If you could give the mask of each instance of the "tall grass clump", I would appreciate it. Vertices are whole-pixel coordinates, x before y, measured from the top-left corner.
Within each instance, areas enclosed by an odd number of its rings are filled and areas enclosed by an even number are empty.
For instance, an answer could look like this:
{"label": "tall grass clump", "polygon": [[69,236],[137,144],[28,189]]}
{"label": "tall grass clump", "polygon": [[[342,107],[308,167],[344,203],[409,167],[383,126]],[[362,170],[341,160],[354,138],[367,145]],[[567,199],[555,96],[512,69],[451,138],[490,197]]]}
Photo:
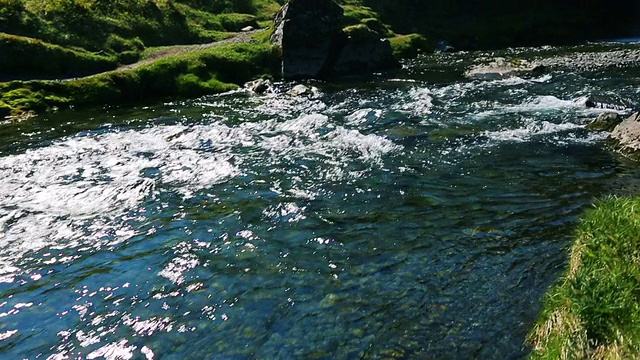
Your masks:
{"label": "tall grass clump", "polygon": [[640,359],[640,198],[607,197],[596,204],[594,208],[586,213],[578,228],[575,241],[571,249],[569,267],[561,282],[548,292],[541,318],[530,335],[530,341],[533,347],[532,359]]}

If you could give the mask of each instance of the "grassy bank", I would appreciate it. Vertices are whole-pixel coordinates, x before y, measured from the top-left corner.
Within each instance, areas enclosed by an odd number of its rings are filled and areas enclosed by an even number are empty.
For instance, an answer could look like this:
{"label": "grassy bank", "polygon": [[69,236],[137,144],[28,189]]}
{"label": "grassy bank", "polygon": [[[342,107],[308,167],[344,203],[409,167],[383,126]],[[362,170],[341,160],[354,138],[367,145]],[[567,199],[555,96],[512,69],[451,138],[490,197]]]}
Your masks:
{"label": "grassy bank", "polygon": [[594,209],[588,211],[579,226],[570,256],[570,265],[562,281],[548,292],[544,309],[539,322],[531,334],[530,341],[534,348],[531,359],[631,359],[640,358],[640,198],[627,198],[609,197],[597,203]]}
{"label": "grassy bank", "polygon": [[[196,96],[227,91],[257,76],[265,75],[275,77],[279,76],[278,51],[269,44],[268,32],[256,35],[250,44],[220,46],[212,49],[195,51],[187,45],[226,39],[249,24],[255,27],[268,25],[284,0],[217,0],[205,2],[197,0],[139,0],[135,1],[69,0],[40,1],[32,0],[0,0],[0,82],[0,112],[0,118],[64,109],[136,102],[155,98]],[[345,12],[345,26],[365,26],[383,37],[389,37],[397,57],[411,57],[431,47],[424,38],[417,36],[397,36],[390,27],[382,23],[377,13],[358,2],[343,1]],[[54,80],[100,73],[141,60],[163,58],[133,70],[113,71],[79,79],[59,81]]]}
{"label": "grassy bank", "polygon": [[280,6],[279,0],[214,0],[210,1],[190,0],[58,0],[43,1],[36,0],[0,0],[0,78],[4,80],[11,78],[36,78],[84,74],[90,71],[114,68],[119,64],[135,62],[146,47],[202,43],[220,40],[248,25],[256,27],[259,20],[271,19]]}
{"label": "grassy bank", "polygon": [[103,104],[123,104],[158,98],[199,96],[205,94],[222,92],[234,89],[245,82],[261,75],[277,74],[279,70],[279,50],[267,43],[260,44],[242,43],[221,46],[159,60],[151,64],[127,71],[114,71],[95,76],[66,81],[39,80],[35,81],[16,81],[0,83],[0,115],[19,115],[30,111],[43,112],[58,108],[63,109],[92,106]]}
{"label": "grassy bank", "polygon": [[[211,1],[189,0],[53,0],[49,1],[29,0],[0,0],[0,118],[61,109],[128,103],[144,100],[174,96],[193,96],[230,90],[255,77],[265,74],[276,76],[280,72],[277,63],[278,52],[262,39],[253,40],[251,44],[227,45],[186,53],[174,51],[165,59],[131,70],[104,72],[138,61],[157,52],[171,52],[169,46],[208,43],[228,38],[247,25],[257,27],[273,17],[283,0],[215,0]],[[57,81],[53,80],[99,74],[74,80]]]}

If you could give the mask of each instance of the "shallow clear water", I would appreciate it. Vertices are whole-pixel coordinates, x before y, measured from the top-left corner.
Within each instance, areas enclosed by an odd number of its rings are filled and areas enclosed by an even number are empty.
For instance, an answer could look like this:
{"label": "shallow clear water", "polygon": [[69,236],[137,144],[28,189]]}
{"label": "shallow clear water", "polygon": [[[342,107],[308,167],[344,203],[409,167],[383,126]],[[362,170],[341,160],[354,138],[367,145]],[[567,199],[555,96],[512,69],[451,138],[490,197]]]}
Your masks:
{"label": "shallow clear water", "polygon": [[234,359],[523,358],[530,351],[523,343],[539,312],[541,296],[563,271],[572,232],[581,214],[599,195],[637,192],[640,176],[637,166],[606,150],[604,133],[588,132],[582,126],[602,110],[585,109],[584,100],[593,93],[637,99],[639,75],[625,71],[582,74],[555,72],[534,80],[465,81],[456,74],[470,59],[464,55],[443,55],[414,62],[394,76],[338,85],[316,84],[321,90],[313,99],[278,96],[255,97],[239,92],[146,108],[63,114],[32,122],[0,125],[0,357],[8,359]]}

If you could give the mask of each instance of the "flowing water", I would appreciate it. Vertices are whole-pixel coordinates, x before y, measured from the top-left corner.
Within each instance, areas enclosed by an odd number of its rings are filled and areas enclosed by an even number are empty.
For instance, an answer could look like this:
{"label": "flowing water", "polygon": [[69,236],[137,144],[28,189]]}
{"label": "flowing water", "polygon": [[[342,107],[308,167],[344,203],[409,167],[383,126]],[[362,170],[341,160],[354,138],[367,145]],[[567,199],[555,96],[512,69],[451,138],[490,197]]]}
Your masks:
{"label": "flowing water", "polygon": [[238,92],[137,109],[66,113],[22,123],[0,125],[0,357],[4,359],[428,359],[520,359],[530,352],[524,341],[540,311],[542,295],[563,272],[573,231],[581,214],[601,195],[636,193],[640,185],[638,166],[607,150],[604,133],[585,131],[584,124],[603,110],[585,108],[586,97],[595,94],[637,100],[640,73],[617,69],[584,73],[556,70],[538,78],[485,81],[465,81],[459,75],[475,54],[437,55],[408,64],[402,72],[362,82],[315,84],[320,90],[311,98],[284,95],[254,96]]}

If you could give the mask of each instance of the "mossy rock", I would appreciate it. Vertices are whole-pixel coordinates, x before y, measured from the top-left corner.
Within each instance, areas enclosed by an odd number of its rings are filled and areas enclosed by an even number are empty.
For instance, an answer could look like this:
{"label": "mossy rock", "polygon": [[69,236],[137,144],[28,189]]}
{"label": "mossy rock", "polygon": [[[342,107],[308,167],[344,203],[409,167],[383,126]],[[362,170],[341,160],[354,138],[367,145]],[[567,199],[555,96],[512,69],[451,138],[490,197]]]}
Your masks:
{"label": "mossy rock", "polygon": [[357,25],[353,25],[345,27],[342,31],[345,36],[354,41],[363,41],[368,40],[374,38],[380,38],[380,34],[374,31],[364,24],[359,24]]}
{"label": "mossy rock", "polygon": [[349,5],[342,6],[344,13],[344,25],[355,25],[363,23],[363,20],[368,19],[379,19],[379,15],[374,11],[370,8],[365,6]]}
{"label": "mossy rock", "polygon": [[386,38],[392,36],[393,34],[386,25],[382,23],[379,19],[375,18],[366,18],[361,21],[361,23],[365,25],[371,29],[372,30],[378,33],[382,37]]}
{"label": "mossy rock", "polygon": [[389,39],[395,57],[400,58],[413,58],[422,53],[428,53],[433,52],[434,46],[423,36],[419,34],[410,34],[408,35],[401,35],[390,38]]}
{"label": "mossy rock", "polygon": [[611,112],[606,112],[598,115],[597,118],[588,124],[584,127],[589,130],[600,131],[612,131],[619,124],[624,120],[620,114]]}

